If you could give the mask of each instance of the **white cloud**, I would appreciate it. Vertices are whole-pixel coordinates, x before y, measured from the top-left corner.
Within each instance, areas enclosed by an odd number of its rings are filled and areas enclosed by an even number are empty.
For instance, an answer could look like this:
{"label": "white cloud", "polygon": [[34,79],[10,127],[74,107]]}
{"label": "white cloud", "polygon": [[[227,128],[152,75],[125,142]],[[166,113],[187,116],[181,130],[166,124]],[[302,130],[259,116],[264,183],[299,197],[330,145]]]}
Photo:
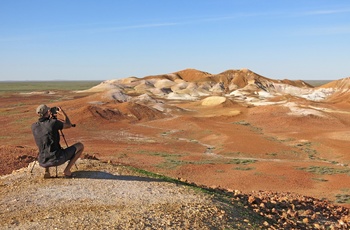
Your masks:
{"label": "white cloud", "polygon": [[336,14],[349,13],[350,11],[350,9],[342,9],[338,10],[323,10],[309,11],[304,13],[304,15],[325,15]]}

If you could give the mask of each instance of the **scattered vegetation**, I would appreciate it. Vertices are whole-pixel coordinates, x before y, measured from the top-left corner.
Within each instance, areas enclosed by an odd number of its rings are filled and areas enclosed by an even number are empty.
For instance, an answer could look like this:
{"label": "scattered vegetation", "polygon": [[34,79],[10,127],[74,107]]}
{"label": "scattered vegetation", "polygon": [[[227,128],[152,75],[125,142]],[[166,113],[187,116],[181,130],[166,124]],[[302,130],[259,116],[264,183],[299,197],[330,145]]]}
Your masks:
{"label": "scattered vegetation", "polygon": [[341,189],[342,194],[338,194],[334,197],[336,197],[336,202],[339,203],[345,203],[350,204],[350,196],[349,191],[350,193],[350,188],[345,188]]}
{"label": "scattered vegetation", "polygon": [[322,178],[311,178],[314,180],[322,182],[326,182],[329,180]]}
{"label": "scattered vegetation", "polygon": [[336,197],[336,201],[334,202],[339,203],[350,203],[350,195],[348,194],[338,194],[334,197]]}
{"label": "scattered vegetation", "polygon": [[281,139],[271,136],[267,136],[266,139],[271,141],[283,143],[293,141],[295,140],[293,138]]}
{"label": "scattered vegetation", "polygon": [[172,158],[165,158],[165,161],[157,165],[158,168],[163,168],[168,169],[168,170],[177,168],[179,166],[183,165],[185,162],[184,161]]}
{"label": "scattered vegetation", "polygon": [[187,161],[188,164],[200,165],[211,164],[219,163],[220,162],[213,160],[215,159],[202,159],[204,160],[192,161]]}
{"label": "scattered vegetation", "polygon": [[157,165],[156,166],[156,167],[169,169],[173,169],[181,165],[186,164],[186,162],[179,159],[181,157],[187,154],[179,154],[164,152],[157,152],[142,150],[141,150],[136,153],[141,154],[145,154],[151,156],[157,156],[163,158],[164,160],[163,162]]}
{"label": "scattered vegetation", "polygon": [[[152,156],[158,156],[166,158],[172,157],[171,158],[184,156],[186,154],[175,154],[164,152],[149,152],[148,154]],[[145,151],[140,151],[143,152]]]}
{"label": "scattered vegetation", "polygon": [[229,156],[241,155],[243,153],[238,151],[236,152],[232,152],[222,153],[222,155]]}
{"label": "scattered vegetation", "polygon": [[310,142],[301,142],[303,143],[299,143],[295,146],[300,147],[306,147],[304,146],[308,147],[311,147],[312,145],[312,143]]}
{"label": "scattered vegetation", "polygon": [[231,159],[226,163],[229,164],[237,164],[246,165],[251,164],[256,162],[258,160],[246,159]]}
{"label": "scattered vegetation", "polygon": [[[233,159],[219,158],[215,158],[209,157],[211,158],[204,157],[201,159],[195,161],[191,161],[181,160],[180,158],[187,155],[187,154],[170,153],[164,152],[155,152],[143,150],[141,150],[136,153],[141,154],[146,154],[150,156],[157,156],[163,158],[163,162],[156,165],[156,167],[162,168],[173,169],[179,166],[187,164],[198,165],[220,164],[227,164],[246,165],[251,164],[256,162],[258,160],[248,159],[241,159],[237,158]],[[251,168],[243,168],[239,170],[249,170],[253,168]]]}
{"label": "scattered vegetation", "polygon": [[258,133],[262,134],[262,128],[256,127],[251,125],[250,123],[243,120],[242,121],[234,122],[232,123],[234,124],[246,126],[249,126],[252,131]]}
{"label": "scattered vegetation", "polygon": [[233,122],[233,124],[242,125],[246,126],[250,126],[251,124],[250,123],[243,120],[244,121]]}
{"label": "scattered vegetation", "polygon": [[253,167],[236,167],[232,169],[236,170],[240,170],[245,171],[256,169]]}
{"label": "scattered vegetation", "polygon": [[319,160],[318,156],[317,158],[318,152],[314,149],[312,147],[313,144],[310,142],[302,142],[304,143],[299,143],[295,146],[300,149],[308,155],[309,159],[313,160],[317,159]]}
{"label": "scattered vegetation", "polygon": [[127,153],[120,153],[118,157],[118,159],[128,158],[126,157],[128,157]]}
{"label": "scattered vegetation", "polygon": [[322,166],[312,166],[308,167],[302,167],[297,169],[301,170],[305,170],[305,171],[317,174],[324,175],[344,174],[350,173],[350,169],[338,169],[330,167]]}
{"label": "scattered vegetation", "polygon": [[302,149],[308,154],[309,158],[310,159],[317,159],[316,155],[318,154],[316,150],[309,148],[304,148],[306,149]]}

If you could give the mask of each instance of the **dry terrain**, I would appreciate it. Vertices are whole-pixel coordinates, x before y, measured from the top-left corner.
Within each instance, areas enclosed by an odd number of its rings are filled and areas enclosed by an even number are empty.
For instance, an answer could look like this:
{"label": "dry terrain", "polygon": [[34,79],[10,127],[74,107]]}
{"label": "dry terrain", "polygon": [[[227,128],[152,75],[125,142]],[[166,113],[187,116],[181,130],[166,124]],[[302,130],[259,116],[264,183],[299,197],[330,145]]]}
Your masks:
{"label": "dry terrain", "polygon": [[88,90],[76,92],[54,90],[47,93],[44,89],[29,93],[11,93],[2,95],[0,103],[0,119],[2,126],[0,133],[0,164],[1,174],[9,174],[14,169],[26,166],[36,158],[36,148],[29,126],[37,120],[35,109],[37,105],[45,103],[51,106],[61,106],[68,114],[77,127],[63,131],[69,145],[81,140],[85,146],[85,153],[102,161],[120,165],[128,165],[202,186],[230,191],[238,190],[245,194],[261,191],[267,193],[298,194],[320,200],[324,199],[343,207],[350,207],[350,154],[348,153],[350,136],[349,126],[350,120],[350,104],[348,91],[350,79],[343,79],[315,88],[302,81],[274,80],[266,78],[248,70],[231,70],[215,75],[191,69],[174,73],[140,78],[133,77],[117,80],[106,81]]}

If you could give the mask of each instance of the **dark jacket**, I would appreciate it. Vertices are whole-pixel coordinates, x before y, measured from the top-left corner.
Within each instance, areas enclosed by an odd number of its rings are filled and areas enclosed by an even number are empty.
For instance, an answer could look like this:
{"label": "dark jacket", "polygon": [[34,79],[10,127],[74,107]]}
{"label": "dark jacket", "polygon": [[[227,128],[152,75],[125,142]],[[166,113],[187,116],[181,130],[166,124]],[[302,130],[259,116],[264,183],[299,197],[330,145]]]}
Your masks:
{"label": "dark jacket", "polygon": [[57,119],[41,118],[35,123],[31,125],[32,132],[34,136],[35,141],[39,149],[39,158],[38,156],[39,165],[43,167],[48,167],[56,165],[58,161],[60,152],[62,149],[60,145],[60,137],[59,130],[63,130],[63,123]]}

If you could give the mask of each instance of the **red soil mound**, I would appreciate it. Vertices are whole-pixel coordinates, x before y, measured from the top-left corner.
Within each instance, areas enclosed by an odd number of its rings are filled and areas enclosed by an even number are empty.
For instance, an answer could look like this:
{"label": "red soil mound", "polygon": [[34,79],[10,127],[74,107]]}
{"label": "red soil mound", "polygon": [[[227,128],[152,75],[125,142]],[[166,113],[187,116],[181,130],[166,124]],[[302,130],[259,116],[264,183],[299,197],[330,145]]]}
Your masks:
{"label": "red soil mound", "polygon": [[336,104],[340,107],[346,109],[350,107],[350,77],[349,77],[338,80],[334,81],[333,81],[319,87],[320,88],[331,88],[335,91],[331,96],[327,98],[327,102],[331,103],[332,104]]}
{"label": "red soil mound", "polygon": [[0,145],[0,175],[9,174],[14,170],[21,169],[19,168],[25,167],[31,162],[35,160],[36,160],[37,154],[37,149],[32,147],[24,146],[2,145]]}
{"label": "red soil mound", "polygon": [[114,121],[124,120],[135,121],[147,121],[166,117],[166,115],[159,111],[150,107],[131,102],[127,102],[123,103],[116,104],[100,105],[94,105],[88,107],[88,111],[95,117],[99,117],[107,120]]}
{"label": "red soil mound", "polygon": [[350,77],[346,77],[348,78],[339,79],[339,80],[332,81],[319,87],[320,88],[334,88],[340,90],[346,90],[350,88]]}
{"label": "red soil mound", "polygon": [[210,73],[204,72],[198,70],[192,69],[187,69],[180,71],[174,73],[182,79],[188,82],[194,82],[199,81],[206,78],[207,77],[211,75]]}

